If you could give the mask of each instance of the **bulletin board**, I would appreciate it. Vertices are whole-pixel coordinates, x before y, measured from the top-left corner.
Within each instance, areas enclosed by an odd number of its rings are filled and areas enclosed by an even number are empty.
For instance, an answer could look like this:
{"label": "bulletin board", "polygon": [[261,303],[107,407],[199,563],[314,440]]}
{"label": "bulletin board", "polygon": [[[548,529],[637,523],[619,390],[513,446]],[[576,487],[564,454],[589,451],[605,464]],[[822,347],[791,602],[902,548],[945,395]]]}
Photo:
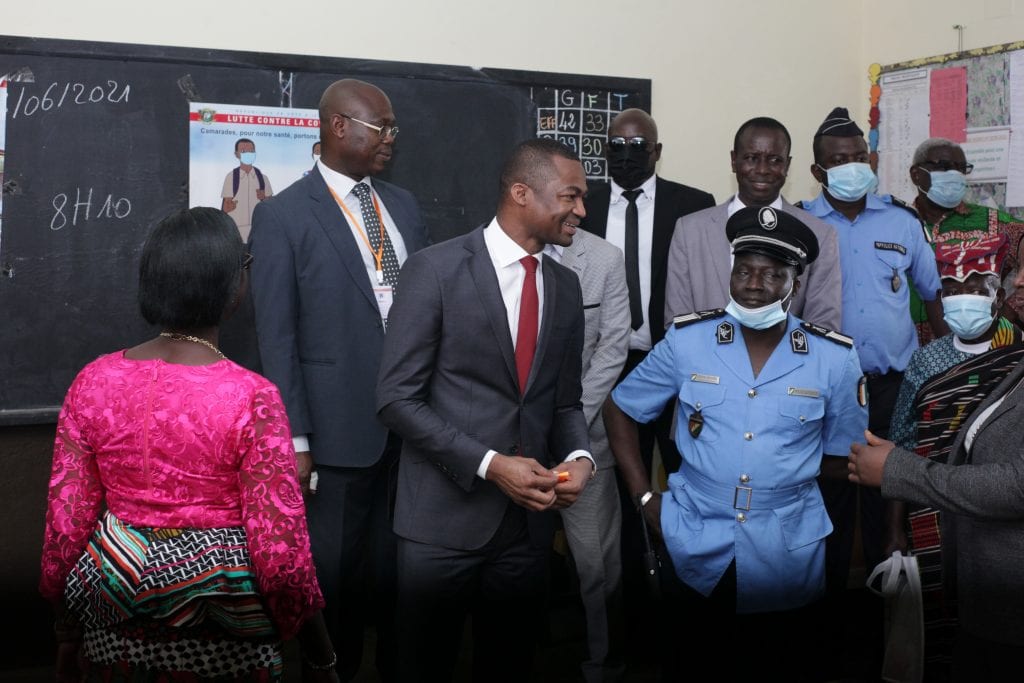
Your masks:
{"label": "bulletin board", "polygon": [[975,169],[968,177],[966,201],[1001,208],[1019,217],[1024,216],[1024,41],[912,60],[888,65],[873,64],[869,70],[871,102],[869,144],[879,177],[879,193],[893,195],[908,202],[918,193],[908,176],[916,146],[929,137],[947,137],[961,144]]}

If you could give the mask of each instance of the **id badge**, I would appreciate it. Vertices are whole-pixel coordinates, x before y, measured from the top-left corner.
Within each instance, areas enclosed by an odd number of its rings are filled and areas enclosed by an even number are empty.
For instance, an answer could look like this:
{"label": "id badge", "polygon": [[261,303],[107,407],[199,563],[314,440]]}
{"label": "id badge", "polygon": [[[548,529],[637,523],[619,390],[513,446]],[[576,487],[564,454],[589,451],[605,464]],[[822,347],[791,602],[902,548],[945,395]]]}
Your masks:
{"label": "id badge", "polygon": [[373,290],[382,319],[387,320],[389,316],[389,312],[393,302],[393,286],[382,286],[374,287]]}

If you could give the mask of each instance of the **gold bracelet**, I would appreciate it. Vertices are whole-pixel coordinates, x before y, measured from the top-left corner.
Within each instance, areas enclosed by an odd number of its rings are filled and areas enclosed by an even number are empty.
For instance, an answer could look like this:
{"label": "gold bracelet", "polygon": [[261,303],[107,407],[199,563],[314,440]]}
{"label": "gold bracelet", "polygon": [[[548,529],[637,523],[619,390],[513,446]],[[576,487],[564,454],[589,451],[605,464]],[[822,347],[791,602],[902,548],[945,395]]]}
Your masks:
{"label": "gold bracelet", "polygon": [[330,661],[325,664],[316,664],[303,654],[303,659],[307,667],[315,671],[329,671],[335,668],[337,664],[337,655],[336,651],[332,651]]}

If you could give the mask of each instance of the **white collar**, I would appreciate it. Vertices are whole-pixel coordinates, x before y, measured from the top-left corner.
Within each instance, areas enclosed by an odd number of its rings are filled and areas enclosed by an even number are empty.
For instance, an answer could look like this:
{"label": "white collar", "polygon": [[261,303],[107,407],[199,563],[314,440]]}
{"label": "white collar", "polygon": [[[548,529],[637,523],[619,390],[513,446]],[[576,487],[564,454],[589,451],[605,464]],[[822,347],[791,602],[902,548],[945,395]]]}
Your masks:
{"label": "white collar", "polygon": [[352,189],[360,182],[364,183],[372,189],[371,177],[368,176],[359,181],[353,179],[326,166],[321,160],[316,161],[316,165],[327,184],[339,198],[343,199],[351,193]]}
{"label": "white collar", "polygon": [[[653,174],[636,189],[641,189],[642,193],[637,199],[639,200],[644,199],[647,201],[653,201],[655,196],[657,174]],[[625,190],[613,180],[610,180],[611,196],[611,203],[613,204],[622,201],[627,201],[621,196]]]}
{"label": "white collar", "polygon": [[[730,217],[738,211],[747,207],[738,196],[736,193],[730,202],[727,208],[727,215]],[[783,209],[781,193],[769,206],[774,209],[779,210]]]}
{"label": "white collar", "polygon": [[[518,262],[525,256],[530,255],[508,235],[500,225],[496,216],[483,231],[484,242],[493,262],[500,267],[505,267]],[[541,254],[534,255],[539,259]]]}

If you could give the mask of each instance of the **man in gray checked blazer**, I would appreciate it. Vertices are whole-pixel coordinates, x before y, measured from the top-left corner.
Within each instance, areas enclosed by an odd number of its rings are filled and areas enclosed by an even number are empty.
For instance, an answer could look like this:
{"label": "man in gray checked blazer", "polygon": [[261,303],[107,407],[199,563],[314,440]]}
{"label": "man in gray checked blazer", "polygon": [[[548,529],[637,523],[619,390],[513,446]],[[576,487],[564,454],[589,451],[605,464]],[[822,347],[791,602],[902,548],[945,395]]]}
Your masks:
{"label": "man in gray checked blazer", "polygon": [[583,677],[587,682],[620,680],[624,674],[621,590],[622,567],[620,554],[621,538],[621,507],[613,469],[615,463],[605,431],[601,408],[626,361],[631,325],[623,254],[618,248],[597,236],[579,230],[574,236],[572,245],[564,248],[548,247],[559,254],[561,264],[573,270],[580,279],[585,319],[582,365],[582,403],[598,473],[572,506],[561,510],[563,525],[576,567],[586,619],[588,658],[582,664]]}

